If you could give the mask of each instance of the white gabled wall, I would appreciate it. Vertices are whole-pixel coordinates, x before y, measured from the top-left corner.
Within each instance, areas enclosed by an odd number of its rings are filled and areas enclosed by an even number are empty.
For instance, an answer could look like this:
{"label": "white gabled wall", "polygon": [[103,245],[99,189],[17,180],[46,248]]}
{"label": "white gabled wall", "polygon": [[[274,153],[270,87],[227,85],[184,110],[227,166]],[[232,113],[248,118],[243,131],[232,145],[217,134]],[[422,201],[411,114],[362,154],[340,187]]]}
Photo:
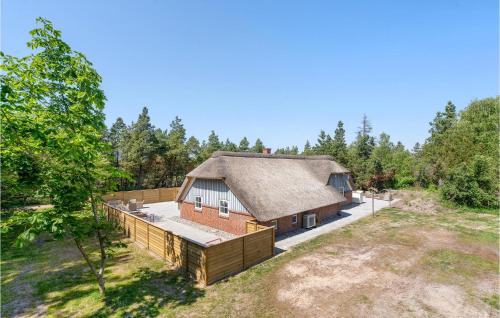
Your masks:
{"label": "white gabled wall", "polygon": [[205,205],[217,208],[219,207],[219,200],[228,200],[229,211],[248,212],[247,210],[225,183],[221,180],[213,179],[196,179],[190,187],[184,200],[188,202],[194,203],[195,199],[198,195],[202,197],[202,204]]}
{"label": "white gabled wall", "polygon": [[332,186],[337,189],[343,187],[345,192],[352,191],[350,184],[348,180],[348,175],[344,174],[332,174],[329,179],[329,180],[328,184]]}

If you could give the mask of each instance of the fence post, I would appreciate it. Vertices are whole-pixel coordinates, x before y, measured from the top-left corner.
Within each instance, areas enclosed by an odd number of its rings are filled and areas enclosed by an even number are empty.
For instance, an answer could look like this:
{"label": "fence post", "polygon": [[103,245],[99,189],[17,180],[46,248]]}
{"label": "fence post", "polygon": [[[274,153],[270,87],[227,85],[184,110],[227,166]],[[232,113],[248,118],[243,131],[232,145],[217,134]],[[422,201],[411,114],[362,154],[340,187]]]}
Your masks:
{"label": "fence post", "polygon": [[271,245],[272,252],[273,257],[275,254],[275,229],[276,228],[272,227],[272,247]]}
{"label": "fence post", "polygon": [[189,241],[185,240],[186,244],[186,255],[185,259],[186,273],[189,274],[189,267],[188,263],[189,247]]}
{"label": "fence post", "polygon": [[134,241],[136,241],[136,235],[137,237],[136,232],[136,218],[134,218]]}
{"label": "fence post", "polygon": [[242,236],[242,249],[243,253],[242,251],[243,263],[243,269],[246,269],[245,256],[245,236]]}
{"label": "fence post", "polygon": [[149,251],[149,223],[146,223],[147,227],[147,248]]}
{"label": "fence post", "polygon": [[166,235],[167,237],[167,233],[168,232],[164,231],[163,240],[163,257],[166,262],[166,246],[167,240]]}

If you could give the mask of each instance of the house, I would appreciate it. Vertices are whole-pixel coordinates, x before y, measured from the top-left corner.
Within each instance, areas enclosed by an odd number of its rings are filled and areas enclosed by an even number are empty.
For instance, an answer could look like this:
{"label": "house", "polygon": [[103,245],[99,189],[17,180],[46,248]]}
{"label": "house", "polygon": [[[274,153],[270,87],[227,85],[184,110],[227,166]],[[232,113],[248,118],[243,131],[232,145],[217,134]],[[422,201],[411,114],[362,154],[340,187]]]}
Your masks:
{"label": "house", "polygon": [[328,156],[309,156],[275,155],[270,154],[270,149],[266,148],[262,154],[257,153],[217,152],[187,175],[180,189],[176,199],[180,206],[180,214],[182,218],[238,235],[245,234],[247,221],[254,221],[260,224],[275,227],[276,233],[281,234],[302,227],[313,226],[339,211],[342,205],[351,202],[353,188],[349,171]]}

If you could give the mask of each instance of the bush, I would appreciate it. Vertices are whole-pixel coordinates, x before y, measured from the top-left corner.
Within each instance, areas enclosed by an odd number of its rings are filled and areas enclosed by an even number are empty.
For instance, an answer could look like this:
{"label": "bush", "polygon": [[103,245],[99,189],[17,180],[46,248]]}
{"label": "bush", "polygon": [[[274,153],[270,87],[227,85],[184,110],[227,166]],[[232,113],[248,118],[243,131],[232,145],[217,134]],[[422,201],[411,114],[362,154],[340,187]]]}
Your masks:
{"label": "bush", "polygon": [[491,208],[498,207],[498,200],[497,196],[498,188],[490,160],[486,157],[481,155],[476,155],[468,166],[464,163],[451,170],[447,176],[441,188],[441,193],[444,199],[449,200],[460,205],[465,205],[471,207],[486,207]]}
{"label": "bush", "polygon": [[402,176],[400,177],[396,176],[395,184],[395,188],[399,189],[403,188],[407,188],[412,186],[415,184],[416,180],[416,178],[412,176]]}

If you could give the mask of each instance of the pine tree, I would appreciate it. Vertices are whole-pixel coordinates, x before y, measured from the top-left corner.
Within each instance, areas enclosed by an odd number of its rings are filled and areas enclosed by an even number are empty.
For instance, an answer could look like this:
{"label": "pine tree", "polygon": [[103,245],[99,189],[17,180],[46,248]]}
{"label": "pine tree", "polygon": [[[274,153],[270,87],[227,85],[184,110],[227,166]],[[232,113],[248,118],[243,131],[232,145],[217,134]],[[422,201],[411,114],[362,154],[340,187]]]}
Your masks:
{"label": "pine tree", "polygon": [[445,107],[445,112],[437,112],[435,117],[433,121],[429,123],[431,127],[429,131],[431,135],[431,139],[443,134],[455,124],[457,120],[456,108],[454,104],[450,100]]}
{"label": "pine tree", "polygon": [[315,153],[321,155],[327,155],[331,153],[332,140],[331,136],[327,134],[324,130],[321,130],[318,139],[317,138],[317,143],[314,148]]}
{"label": "pine tree", "polygon": [[298,155],[299,151],[297,146],[293,145],[295,146],[290,147],[288,146],[285,148],[279,148],[276,150],[274,154],[291,155]]}
{"label": "pine tree", "polygon": [[147,107],[144,107],[136,122],[132,124],[124,139],[123,148],[123,156],[122,163],[124,167],[135,175],[135,188],[142,188],[147,163],[151,160],[155,151],[156,140],[154,130],[154,128],[151,123]]}
{"label": "pine tree", "polygon": [[164,156],[166,165],[166,174],[163,179],[158,180],[156,184],[163,183],[167,186],[178,186],[184,178],[189,159],[189,154],[186,145],[186,130],[184,127],[180,118],[177,115],[170,125],[170,130],[167,135],[166,142],[167,150]]}
{"label": "pine tree", "polygon": [[304,146],[304,149],[302,153],[304,155],[312,155],[314,152],[309,141],[310,140],[307,140]]}
{"label": "pine tree", "polygon": [[225,151],[236,152],[238,151],[238,146],[234,143],[229,140],[229,138],[227,138],[223,146],[223,150]]}
{"label": "pine tree", "polygon": [[212,130],[208,138],[208,142],[203,142],[202,146],[201,155],[203,161],[209,158],[214,152],[222,149],[223,145],[219,140],[219,136],[215,134],[214,130]]}
{"label": "pine tree", "polygon": [[114,124],[112,126],[109,132],[108,137],[109,141],[111,144],[115,161],[114,163],[116,167],[119,167],[119,162],[123,140],[127,130],[127,126],[121,117],[118,117]]}
{"label": "pine tree", "polygon": [[415,155],[419,155],[422,149],[421,144],[418,142],[416,142],[412,150],[412,153]]}
{"label": "pine tree", "polygon": [[262,153],[264,148],[264,145],[262,141],[258,138],[255,143],[255,144],[252,148],[252,152],[258,153]]}
{"label": "pine tree", "polygon": [[190,159],[190,165],[187,170],[188,171],[193,169],[195,164],[196,165],[202,162],[199,161],[200,153],[200,144],[198,140],[198,139],[193,136],[192,136],[187,140],[186,145],[186,147],[189,159]]}
{"label": "pine tree", "polygon": [[363,135],[361,136],[366,136],[370,134],[372,130],[372,127],[370,122],[366,114],[363,114],[361,125],[358,129],[358,134]]}
{"label": "pine tree", "polygon": [[343,122],[339,121],[336,128],[333,140],[332,151],[331,156],[340,163],[345,165],[346,163],[347,165],[347,145],[345,139],[345,130],[343,126]]}
{"label": "pine tree", "polygon": [[240,141],[239,146],[239,151],[244,152],[250,151],[249,150],[249,142],[247,138],[246,137],[242,137],[244,138]]}

